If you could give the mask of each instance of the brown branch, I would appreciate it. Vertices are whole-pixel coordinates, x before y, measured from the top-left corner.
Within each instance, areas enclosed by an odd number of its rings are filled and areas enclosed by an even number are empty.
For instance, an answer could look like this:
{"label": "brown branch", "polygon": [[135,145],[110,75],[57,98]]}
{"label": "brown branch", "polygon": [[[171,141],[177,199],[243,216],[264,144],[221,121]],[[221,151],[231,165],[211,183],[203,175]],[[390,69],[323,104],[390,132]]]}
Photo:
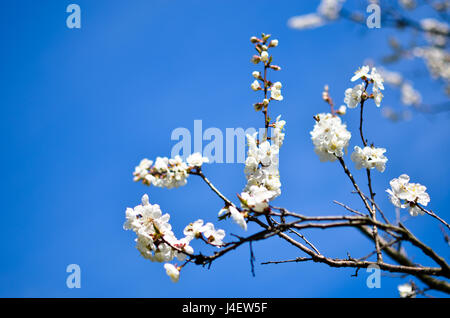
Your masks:
{"label": "brown branch", "polygon": [[365,196],[361,190],[360,189],[353,176],[346,165],[342,157],[337,157],[337,158],[344,170],[344,171],[351,181],[356,191],[360,197],[369,213],[372,213],[372,209],[369,204]]}
{"label": "brown branch", "polygon": [[416,203],[417,208],[418,206],[420,210],[429,215],[435,218],[445,225],[449,230],[450,228],[450,227],[448,223],[432,211],[424,208],[421,205],[417,204]]}
{"label": "brown branch", "polygon": [[346,205],[338,201],[334,200],[333,201],[333,202],[343,207],[349,211],[355,214],[362,216],[364,216],[364,214],[354,209],[353,209]]}
{"label": "brown branch", "polygon": [[232,202],[219,191],[203,173],[198,167],[196,171],[191,171],[189,172],[190,174],[200,176],[209,187],[214,192],[224,201],[226,206],[232,206],[239,210],[235,205],[233,202]]}
{"label": "brown branch", "polygon": [[[413,276],[415,276],[424,283],[431,288],[437,290],[450,294],[450,285],[448,282],[434,278],[427,274],[420,273]],[[391,247],[385,247],[385,253],[400,265],[409,266],[414,266],[414,264],[403,254],[395,249]],[[365,227],[358,227],[361,233],[370,239],[374,239],[373,238],[371,231]],[[385,241],[380,237],[381,244],[385,245]]]}

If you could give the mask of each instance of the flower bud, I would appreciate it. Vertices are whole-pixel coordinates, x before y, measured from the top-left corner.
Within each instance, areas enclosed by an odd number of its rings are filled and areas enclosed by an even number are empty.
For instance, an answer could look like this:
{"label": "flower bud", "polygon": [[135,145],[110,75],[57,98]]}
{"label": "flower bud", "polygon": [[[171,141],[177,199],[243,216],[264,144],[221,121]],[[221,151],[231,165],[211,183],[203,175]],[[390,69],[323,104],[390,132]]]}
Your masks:
{"label": "flower bud", "polygon": [[279,81],[277,82],[272,85],[272,89],[280,90],[282,87],[281,81],[280,83]]}
{"label": "flower bud", "polygon": [[281,69],[281,67],[276,65],[270,65],[270,68],[276,71],[282,70]]}
{"label": "flower bud", "polygon": [[264,99],[263,101],[263,105],[266,106],[269,104],[269,100],[268,99]]}
{"label": "flower bud", "polygon": [[270,38],[271,34],[267,34],[267,35],[263,33],[262,36],[262,40],[265,41],[266,41]]}
{"label": "flower bud", "polygon": [[278,40],[276,39],[273,40],[272,39],[269,45],[269,47],[274,47],[278,46]]}
{"label": "flower bud", "polygon": [[260,111],[262,109],[263,105],[263,103],[256,103],[252,106],[254,106],[255,111]]}
{"label": "flower bud", "polygon": [[252,63],[257,64],[261,61],[261,57],[257,55],[254,55],[251,60]]}
{"label": "flower bud", "polygon": [[341,115],[345,115],[346,113],[346,109],[347,109],[345,105],[341,105],[338,110],[337,113],[337,114]]}
{"label": "flower bud", "polygon": [[260,60],[264,62],[267,62],[269,59],[269,55],[267,51],[263,51],[260,56]]}
{"label": "flower bud", "polygon": [[262,45],[261,48],[263,51],[267,51],[268,49],[269,48],[265,45]]}
{"label": "flower bud", "polygon": [[251,43],[257,43],[261,41],[256,37],[254,36],[250,38]]}
{"label": "flower bud", "polygon": [[258,81],[256,79],[251,85],[252,90],[256,91],[260,89],[261,89],[261,87]]}
{"label": "flower bud", "polygon": [[257,71],[253,71],[255,72],[252,72],[252,76],[257,79],[259,79],[261,75],[261,73]]}

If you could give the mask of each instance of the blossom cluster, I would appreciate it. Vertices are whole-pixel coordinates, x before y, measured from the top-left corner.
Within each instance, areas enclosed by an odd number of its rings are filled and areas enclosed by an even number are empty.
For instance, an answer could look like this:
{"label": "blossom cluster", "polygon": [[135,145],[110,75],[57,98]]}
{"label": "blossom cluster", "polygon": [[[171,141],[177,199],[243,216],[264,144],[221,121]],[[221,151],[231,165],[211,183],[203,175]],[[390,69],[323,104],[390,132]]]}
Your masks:
{"label": "blossom cluster", "polygon": [[155,162],[146,158],[140,161],[139,165],[135,167],[134,176],[134,181],[141,181],[147,185],[153,185],[158,187],[169,188],[184,186],[187,182],[187,178],[191,169],[198,168],[209,161],[207,157],[202,157],[201,153],[194,153],[187,158],[185,163],[178,155],[170,159],[166,157],[157,157]]}
{"label": "blossom cluster", "polygon": [[407,174],[403,174],[398,177],[390,181],[391,190],[390,188],[385,191],[389,194],[390,200],[396,207],[401,208],[408,208],[411,216],[423,215],[424,213],[418,204],[425,206],[430,202],[430,198],[428,193],[426,191],[426,187],[418,183],[410,183],[410,178]]}
{"label": "blossom cluster", "polygon": [[224,244],[223,239],[226,233],[222,230],[216,230],[211,222],[203,225],[203,220],[198,220],[188,225],[184,230],[185,238],[177,239],[172,230],[172,226],[169,222],[170,218],[169,214],[163,214],[158,204],[149,204],[149,196],[146,194],[141,198],[142,204],[135,207],[126,209],[126,220],[123,226],[124,230],[132,230],[136,235],[136,247],[144,258],[148,259],[154,262],[165,262],[164,268],[172,281],[177,282],[181,268],[167,262],[172,262],[175,258],[179,261],[184,261],[187,256],[193,256],[194,250],[190,245],[191,240],[201,238],[205,240],[208,244],[220,247]]}
{"label": "blossom cluster", "polygon": [[[358,84],[352,88],[348,88],[345,92],[345,96],[344,101],[349,108],[353,108],[357,107],[360,102],[364,99],[373,98],[376,105],[378,108],[380,105],[383,97],[384,97],[381,91],[384,90],[383,78],[374,66],[370,71],[370,67],[366,65],[358,69],[355,74],[351,79],[352,82],[362,79],[367,84]],[[366,91],[367,86],[369,83],[373,83],[372,90],[372,94],[368,95]]]}
{"label": "blossom cluster", "polygon": [[[247,219],[270,210],[269,202],[281,195],[281,185],[279,169],[279,153],[285,137],[284,128],[287,123],[278,116],[274,122],[268,116],[268,107],[271,102],[283,100],[281,81],[273,83],[266,78],[268,69],[279,70],[280,67],[272,64],[273,59],[268,52],[269,48],[278,46],[278,40],[269,41],[270,35],[262,34],[261,38],[252,37],[251,41],[258,53],[251,58],[254,64],[263,63],[265,73],[255,71],[251,74],[255,79],[250,86],[252,90],[264,92],[264,99],[254,105],[255,110],[264,112],[265,133],[260,140],[257,133],[246,136],[248,148],[244,171],[247,181],[245,188],[238,196],[241,204],[240,209],[221,194],[205,177],[201,172],[201,166],[209,160],[200,153],[191,154],[185,161],[178,155],[173,158],[157,157],[155,161],[144,158],[134,170],[134,181],[141,181],[145,184],[159,187],[172,188],[185,185],[190,174],[200,175],[208,184],[225,202],[225,207],[219,211],[219,220],[228,216],[243,229],[247,231]],[[163,262],[165,271],[173,282],[178,282],[181,269],[190,262],[205,258],[201,254],[195,255],[191,242],[197,239],[217,248],[224,247],[234,243],[224,243],[225,230],[215,228],[214,224],[199,219],[187,225],[183,230],[184,238],[178,239],[172,230],[169,214],[163,214],[159,206],[150,204],[148,195],[143,195],[141,204],[133,208],[126,208],[126,220],[123,226],[125,230],[132,230],[136,235],[136,247],[143,257],[154,262]],[[351,158],[357,169],[367,168],[370,189],[373,200],[369,168],[384,172],[388,160],[384,154],[387,149],[367,145],[362,129],[363,101],[373,99],[378,108],[381,102],[384,78],[377,69],[366,65],[357,70],[351,81],[363,80],[359,84],[345,91],[344,104],[336,111],[327,86],[322,97],[331,106],[331,113],[320,113],[314,117],[316,121],[313,129],[310,133],[315,151],[321,161],[334,161],[344,156],[347,152],[351,135],[341,117],[346,114],[346,108],[355,108],[361,103],[361,124],[360,129],[364,147],[355,146]],[[426,191],[426,187],[417,183],[411,183],[408,175],[404,174],[390,182],[391,188],[387,190],[391,201],[398,208],[409,208],[409,213],[413,216],[424,213],[423,207],[431,201]],[[322,0],[318,10],[321,16],[331,20],[337,18],[342,0]],[[397,286],[401,297],[412,297],[416,295],[415,287],[409,284]],[[401,78],[393,76],[392,81],[406,85]],[[185,263],[181,265],[171,264],[175,259]],[[367,93],[367,87],[372,84],[372,94]],[[353,182],[352,176],[346,170]],[[405,90],[412,89],[405,86]]]}
{"label": "blossom cluster", "polygon": [[437,20],[432,18],[425,18],[420,21],[421,26],[426,32],[426,37],[430,44],[437,46],[444,47],[447,42],[447,38],[446,34],[450,31],[450,28],[448,24]]}
{"label": "blossom cluster", "polygon": [[172,231],[172,228],[169,222],[170,218],[169,214],[162,214],[160,206],[156,204],[153,205],[149,203],[149,197],[145,194],[142,198],[142,204],[132,208],[127,208],[126,213],[126,221],[123,227],[127,230],[133,230],[137,236],[136,240],[138,249],[143,257],[155,262],[167,262],[172,261],[175,257],[182,262],[188,255],[193,254],[193,248],[189,245],[190,239],[188,236],[180,240],[177,239]]}
{"label": "blossom cluster", "polygon": [[221,247],[224,243],[223,240],[225,236],[225,231],[221,229],[216,230],[213,223],[207,222],[209,223],[204,224],[204,220],[200,219],[190,224],[184,229],[184,234],[190,240],[198,238],[204,238],[208,243],[217,247]]}
{"label": "blossom cluster", "polygon": [[[283,143],[285,135],[283,131],[286,123],[279,115],[273,124],[269,125],[267,115],[267,109],[270,101],[275,100],[280,101],[284,99],[281,92],[282,84],[281,82],[272,83],[266,79],[267,74],[266,69],[279,70],[279,66],[271,65],[272,57],[268,57],[267,49],[278,45],[278,41],[273,39],[268,46],[265,44],[270,36],[263,34],[262,39],[252,38],[251,42],[256,43],[255,48],[260,54],[259,60],[263,62],[265,71],[263,78],[260,72],[255,71],[252,74],[256,79],[251,86],[253,90],[264,90],[264,99],[262,103],[254,104],[257,111],[264,108],[266,124],[266,134],[262,140],[257,139],[257,133],[250,135],[246,135],[248,148],[244,171],[248,182],[239,197],[241,205],[244,210],[248,209],[257,212],[263,212],[269,207],[269,202],[281,194],[281,186],[279,170],[279,150]],[[244,228],[246,228],[246,224],[242,220],[241,216],[234,211],[229,211],[234,220]],[[271,137],[267,136],[269,126],[271,127]],[[270,99],[266,94],[270,90]],[[258,60],[255,56],[252,61]],[[259,81],[262,81],[262,89]],[[276,45],[272,45],[275,41]]]}
{"label": "blossom cluster", "polygon": [[450,95],[450,53],[443,49],[442,48],[430,46],[431,47],[418,47],[414,48],[413,53],[414,56],[423,59],[432,77],[437,79],[441,79],[446,82],[447,95]]}
{"label": "blossom cluster", "polygon": [[[346,111],[346,106],[342,105],[337,111],[333,111],[333,103],[328,91],[328,86],[326,86],[322,96],[323,100],[330,104],[333,113],[322,113],[315,116],[316,122],[314,128],[310,133],[314,146],[314,151],[319,155],[320,161],[335,161],[338,157],[342,157],[347,150],[351,134],[347,129],[346,124],[343,124],[340,115],[345,115]],[[345,97],[344,101],[349,108],[354,108],[365,99],[372,97],[378,103],[377,98],[383,97],[379,91],[384,89],[384,79],[377,71],[375,67],[370,70],[370,66],[363,66],[356,71],[351,81],[362,79],[366,84],[357,84],[354,88],[350,88],[345,91]],[[383,173],[387,160],[384,154],[387,150],[383,148],[368,147],[365,142],[364,148],[355,145],[354,150],[351,156],[351,160],[356,164],[356,168],[376,169]],[[366,87],[373,82],[373,94],[369,97],[366,92]],[[382,97],[375,97],[378,93]]]}
{"label": "blossom cluster", "polygon": [[360,146],[355,146],[354,151],[351,156],[351,160],[354,162],[357,169],[365,168],[368,169],[372,169],[376,168],[379,172],[384,172],[387,160],[388,160],[384,155],[387,149],[381,148],[371,147],[367,146],[363,148],[358,147]]}
{"label": "blossom cluster", "polygon": [[335,161],[338,157],[342,157],[347,150],[351,136],[351,134],[347,129],[345,124],[343,124],[341,118],[330,113],[322,113],[315,116],[316,122],[312,132],[310,132],[314,147],[314,152],[318,155],[321,162],[330,161]]}
{"label": "blossom cluster", "polygon": [[[385,82],[394,87],[399,88],[400,92],[400,100],[405,106],[409,106],[420,107],[422,103],[422,96],[420,92],[414,87],[412,81],[406,80],[400,72],[396,71],[389,70],[383,67],[379,67],[378,71],[383,78],[384,78]],[[400,119],[407,120],[412,116],[410,110],[404,110],[400,112],[396,111],[389,107],[385,106],[382,110],[382,115],[387,118],[393,121],[396,121]]]}

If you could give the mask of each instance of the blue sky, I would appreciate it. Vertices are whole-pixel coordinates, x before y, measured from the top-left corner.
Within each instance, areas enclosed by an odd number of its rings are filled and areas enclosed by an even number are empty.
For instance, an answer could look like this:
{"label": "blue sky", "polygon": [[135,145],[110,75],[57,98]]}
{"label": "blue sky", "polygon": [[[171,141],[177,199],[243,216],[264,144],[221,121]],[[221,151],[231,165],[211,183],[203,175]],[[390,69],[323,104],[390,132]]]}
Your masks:
{"label": "blue sky", "polygon": [[[391,29],[368,30],[345,22],[304,32],[288,29],[286,22],[291,16],[313,11],[317,3],[312,1],[293,2],[195,1],[145,0],[127,1],[75,1],[81,7],[82,29],[67,29],[65,22],[68,1],[19,1],[1,2],[0,19],[2,44],[0,70],[1,104],[1,184],[2,220],[0,227],[0,297],[397,297],[396,286],[406,280],[383,277],[381,289],[367,289],[365,270],[352,279],[353,270],[335,269],[311,263],[256,267],[256,277],[251,276],[248,245],[214,263],[211,269],[191,266],[184,269],[179,284],[171,284],[161,265],[141,258],[134,246],[134,234],[122,230],[125,208],[137,205],[145,192],[171,216],[175,234],[180,235],[186,224],[199,218],[214,222],[222,203],[200,180],[191,176],[186,187],[171,190],[146,187],[131,180],[134,167],[143,157],[169,156],[175,142],[169,139],[174,128],[183,127],[193,130],[194,119],[202,119],[204,128],[255,127],[261,125],[261,115],[254,112],[252,105],[260,97],[249,89],[255,66],[248,61],[253,53],[249,38],[262,32],[273,34],[281,43],[273,51],[275,62],[284,68],[281,72],[273,73],[271,78],[283,82],[284,101],[275,104],[270,112],[273,117],[280,113],[287,122],[285,142],[281,151],[282,194],[275,204],[309,215],[344,213],[332,201],[336,199],[360,208],[350,185],[337,163],[319,163],[308,134],[313,125],[312,115],[328,110],[321,98],[322,85],[329,84],[333,98],[341,103],[353,71],[368,57],[379,58],[386,52],[386,39]],[[383,209],[392,217],[395,213],[384,192],[392,178],[408,172],[413,181],[427,185],[431,198],[431,208],[448,220],[449,138],[449,116],[444,113],[434,117],[414,113],[412,121],[393,123],[383,118],[379,109],[372,104],[366,107],[366,137],[387,149],[388,165],[384,174],[375,173],[374,186]],[[347,250],[356,258],[372,250],[372,245],[355,231],[305,232],[323,251],[334,257],[345,257]],[[242,164],[215,164],[204,167],[205,174],[228,196],[233,198],[246,185]],[[405,221],[415,234],[446,258],[449,252],[436,222],[427,216]],[[257,262],[303,256],[277,238],[253,244]],[[412,77],[428,102],[445,100],[436,84],[423,77]],[[82,281],[81,289],[67,289],[66,284],[66,265],[80,264]],[[358,111],[350,111],[345,120],[353,134],[352,147],[357,144]],[[397,90],[386,87],[384,104],[401,109]],[[412,66],[424,72],[424,65],[415,61],[397,67],[407,75],[415,76]],[[239,227],[228,221],[220,224],[228,233],[245,234]],[[423,260],[417,251],[410,250],[415,261]],[[364,184],[363,174],[355,171],[356,177]]]}

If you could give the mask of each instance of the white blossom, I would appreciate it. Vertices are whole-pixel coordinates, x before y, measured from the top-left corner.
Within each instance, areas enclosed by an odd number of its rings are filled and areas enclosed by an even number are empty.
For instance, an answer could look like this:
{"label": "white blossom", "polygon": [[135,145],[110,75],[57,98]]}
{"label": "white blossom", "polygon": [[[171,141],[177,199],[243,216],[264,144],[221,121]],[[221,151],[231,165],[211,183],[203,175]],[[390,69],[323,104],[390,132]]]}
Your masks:
{"label": "white blossom", "polygon": [[258,80],[254,80],[251,85],[252,90],[256,91],[260,89],[261,89],[261,88],[260,84]]}
{"label": "white blossom", "polygon": [[367,66],[363,66],[356,71],[354,76],[351,79],[352,83],[353,82],[361,78],[365,78],[369,79],[372,77],[369,75],[370,67],[366,65]]}
{"label": "white blossom", "polygon": [[370,78],[373,82],[374,86],[377,90],[384,90],[384,83],[383,85],[384,80],[382,76],[377,70],[375,67],[372,67]]}
{"label": "white blossom", "polygon": [[379,73],[387,83],[388,83],[395,86],[400,86],[403,82],[403,76],[398,72],[391,71],[386,69],[387,68],[379,68],[378,71]]}
{"label": "white blossom", "polygon": [[346,89],[345,94],[344,103],[346,103],[349,108],[354,108],[358,106],[358,105],[361,101],[361,97],[364,91],[364,86],[361,84],[359,84],[351,88]]}
{"label": "white blossom", "polygon": [[398,287],[399,294],[401,298],[415,298],[416,294],[411,284],[407,283],[400,285]]}
{"label": "white blossom", "polygon": [[225,231],[220,229],[216,230],[213,224],[208,222],[204,226],[204,221],[200,219],[190,224],[184,229],[184,233],[187,239],[201,238],[203,234],[205,238],[210,244],[220,247],[223,243],[223,239],[225,236]]}
{"label": "white blossom", "polygon": [[252,74],[252,76],[256,79],[260,78],[261,74],[259,71],[253,71]]}
{"label": "white blossom", "polygon": [[206,157],[203,157],[201,153],[198,152],[193,154],[189,155],[186,160],[189,167],[201,167],[203,163],[208,163],[209,161],[210,160]]}
{"label": "white blossom", "polygon": [[269,55],[267,51],[262,51],[260,55],[260,58],[262,62],[267,62],[269,59]]}
{"label": "white blossom", "polygon": [[180,261],[184,261],[188,255],[192,255],[194,252],[194,250],[189,244],[192,238],[188,236],[179,240],[173,237],[171,241],[169,241],[170,245],[175,248],[174,249],[174,257],[175,257]]}
{"label": "white blossom", "polygon": [[179,280],[180,273],[179,268],[178,268],[173,265],[169,263],[163,265],[166,271],[166,273],[174,283],[178,282]]}
{"label": "white blossom", "polygon": [[424,59],[425,62],[433,78],[441,78],[448,83],[450,80],[450,53],[443,49],[436,47],[418,47],[413,50],[414,56]]}
{"label": "white blossom", "polygon": [[145,158],[140,161],[139,165],[135,167],[135,170],[133,174],[134,176],[134,181],[137,181],[145,179],[145,178],[149,173],[148,169],[149,170],[153,163],[154,162],[146,158]]}
{"label": "white blossom", "polygon": [[354,151],[351,156],[351,160],[355,163],[357,169],[365,168],[368,169],[372,169],[376,168],[379,172],[384,172],[387,160],[388,160],[384,155],[387,149],[381,148],[369,147],[367,146],[362,149],[358,146],[354,146]]}
{"label": "white blossom", "polygon": [[[135,169],[134,174],[134,181],[138,181],[142,180],[144,184],[157,186],[158,187],[172,188],[182,186],[187,183],[188,171],[188,166],[178,155],[174,158],[170,159],[166,157],[157,157],[154,163],[150,160],[144,158]],[[195,158],[199,155],[194,154],[191,159]]]}
{"label": "white blossom", "polygon": [[373,88],[374,101],[377,107],[380,107],[382,99],[384,96],[379,89],[378,89],[374,87]]}
{"label": "white blossom", "polygon": [[185,236],[193,238],[198,238],[202,235],[204,222],[202,219],[200,219],[186,226],[183,232]]}
{"label": "white blossom", "polygon": [[282,146],[285,135],[285,133],[283,133],[283,130],[286,123],[284,120],[280,120],[281,116],[280,114],[276,119],[273,130],[272,139],[273,143],[279,148]]}
{"label": "white blossom", "polygon": [[315,28],[323,25],[326,23],[326,19],[324,18],[320,15],[316,13],[312,13],[308,14],[292,17],[288,20],[288,24],[291,28],[296,29],[300,29],[300,30],[304,29]]}
{"label": "white blossom", "polygon": [[275,123],[274,134],[272,144],[267,140],[264,141],[257,145],[256,138],[257,133],[251,135],[247,135],[247,139],[248,149],[244,172],[246,173],[247,183],[244,192],[248,192],[251,186],[263,186],[268,190],[270,190],[273,195],[270,199],[271,200],[281,194],[281,185],[278,167],[279,163],[279,148],[281,145],[284,138],[284,133],[281,131],[285,124],[282,120]]}
{"label": "white blossom", "polygon": [[222,246],[224,244],[223,240],[225,236],[225,231],[221,229],[215,229],[214,224],[210,223],[207,223],[206,225],[202,227],[203,234],[209,243],[218,247]]}
{"label": "white blossom", "polygon": [[263,212],[267,209],[269,205],[269,201],[273,198],[275,194],[274,191],[269,190],[263,186],[253,185],[249,187],[248,191],[242,192],[240,196],[241,203],[244,208],[249,208],[257,212]]}
{"label": "white blossom", "polygon": [[[373,83],[372,92],[374,101],[377,107],[379,107],[381,103],[383,97],[382,90],[384,90],[384,79],[374,66],[371,70],[368,65],[363,66],[356,71],[354,76],[351,78],[351,82],[360,79],[368,80]],[[349,108],[355,108],[361,101],[363,92],[366,90],[363,84],[359,84],[352,88],[348,88],[345,92],[345,96],[344,101]]]}
{"label": "white blossom", "polygon": [[337,19],[342,8],[342,6],[345,0],[322,0],[317,8],[316,12],[298,16],[292,17],[288,20],[288,24],[291,28],[298,29],[302,29],[313,28],[321,26],[329,22]]}
{"label": "white blossom", "polygon": [[346,113],[347,107],[345,105],[341,105],[337,111],[338,114],[341,115],[345,115]]}
{"label": "white blossom", "polygon": [[422,98],[420,93],[416,90],[414,88],[409,82],[406,82],[402,84],[401,89],[401,99],[402,103],[408,106],[411,105],[420,105],[422,101]]}
{"label": "white blossom", "polygon": [[346,151],[352,134],[346,129],[346,125],[341,123],[341,118],[338,116],[334,116],[329,113],[323,113],[316,116],[317,120],[314,127],[313,131],[310,132],[313,143],[315,147],[314,151],[319,155],[320,161],[335,161],[337,157],[342,157]]}
{"label": "white blossom", "polygon": [[411,216],[423,215],[425,213],[416,205],[419,204],[426,206],[430,202],[430,198],[426,191],[426,187],[418,183],[410,183],[410,178],[407,174],[402,174],[399,178],[395,178],[392,180],[390,182],[391,189],[387,189],[386,191],[389,195],[391,201],[396,207],[403,208],[408,208]]}
{"label": "white blossom", "polygon": [[383,85],[384,80],[381,75],[382,74],[378,73],[375,67],[373,67],[371,72],[370,77],[373,83],[372,91],[374,96],[374,101],[377,107],[380,107],[381,102],[383,97],[384,97],[382,93],[381,94],[381,90],[384,90],[384,83]]}
{"label": "white blossom", "polygon": [[126,221],[124,224],[124,229],[134,231],[137,236],[136,241],[136,247],[144,258],[149,259],[155,262],[168,262],[172,260],[176,257],[180,260],[184,260],[187,254],[193,254],[194,250],[189,245],[190,238],[187,237],[180,240],[176,239],[169,222],[170,218],[169,214],[162,214],[160,207],[156,204],[153,205],[149,203],[148,195],[144,194],[142,198],[142,204],[135,207],[126,209]]}
{"label": "white blossom", "polygon": [[281,90],[282,86],[281,82],[275,82],[271,87],[271,97],[272,99],[280,101],[283,100],[283,96],[281,94]]}
{"label": "white blossom", "polygon": [[322,0],[317,9],[318,13],[330,20],[334,20],[338,18],[339,17],[339,13],[345,0]]}
{"label": "white blossom", "polygon": [[445,23],[432,18],[421,19],[420,23],[421,27],[427,32],[426,37],[431,44],[439,46],[445,46],[447,41],[446,34],[450,31],[449,24]]}
{"label": "white blossom", "polygon": [[232,219],[233,219],[235,223],[239,225],[240,227],[246,231],[247,229],[247,224],[245,220],[244,215],[240,212],[233,206],[229,206],[228,209]]}

